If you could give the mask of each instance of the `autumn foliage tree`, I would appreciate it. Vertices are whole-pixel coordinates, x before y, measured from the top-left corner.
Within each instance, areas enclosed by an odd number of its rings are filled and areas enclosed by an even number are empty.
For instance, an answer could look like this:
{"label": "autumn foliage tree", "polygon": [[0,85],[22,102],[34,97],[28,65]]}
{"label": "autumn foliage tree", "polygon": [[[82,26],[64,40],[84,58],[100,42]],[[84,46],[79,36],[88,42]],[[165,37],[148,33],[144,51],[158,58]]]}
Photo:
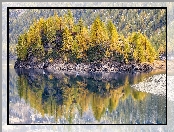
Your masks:
{"label": "autumn foliage tree", "polygon": [[[62,15],[64,16],[59,16],[55,13],[47,19],[41,18],[38,20],[34,20],[33,24],[30,26],[29,30],[19,36],[18,40],[17,51],[18,59],[23,60],[28,60],[27,56],[31,53],[40,61],[50,58],[57,59],[61,59],[66,62],[74,62],[78,63],[83,62],[92,62],[99,61],[99,62],[107,60],[108,61],[116,61],[121,62],[128,63],[133,61],[142,63],[143,62],[153,62],[156,57],[156,52],[153,46],[146,35],[139,32],[127,33],[129,35],[125,36],[123,34],[119,34],[115,25],[110,18],[105,24],[98,16],[90,26],[86,25],[83,19],[81,17],[76,23],[72,11],[68,10],[67,14]],[[164,48],[162,45],[160,48],[160,52],[164,52]]]}
{"label": "autumn foliage tree", "polygon": [[147,38],[147,37],[142,34],[139,32],[135,32],[130,36],[129,37],[129,42],[132,49],[132,53],[133,57],[136,62],[153,62],[156,57],[156,53],[154,48],[152,46],[150,42]]}

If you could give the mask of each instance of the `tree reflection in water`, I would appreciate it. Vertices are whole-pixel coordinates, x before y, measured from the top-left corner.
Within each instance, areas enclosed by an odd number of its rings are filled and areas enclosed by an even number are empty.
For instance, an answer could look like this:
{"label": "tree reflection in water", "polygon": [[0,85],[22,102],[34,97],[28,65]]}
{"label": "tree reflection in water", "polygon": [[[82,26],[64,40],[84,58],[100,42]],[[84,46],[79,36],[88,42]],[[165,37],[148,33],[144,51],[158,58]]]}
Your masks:
{"label": "tree reflection in water", "polygon": [[[146,105],[148,105],[146,98],[149,94],[135,90],[130,87],[130,84],[138,83],[138,82],[151,75],[152,74],[132,75],[124,75],[120,74],[114,76],[114,79],[95,79],[92,77],[87,77],[64,75],[63,76],[55,75],[49,73],[45,74],[40,74],[40,72],[31,71],[23,70],[17,70],[18,77],[17,82],[18,93],[20,97],[26,100],[26,102],[38,112],[40,112],[43,116],[46,114],[55,117],[55,120],[63,119],[67,121],[71,124],[76,122],[72,121],[76,118],[83,119],[87,122],[87,119],[84,119],[87,116],[83,116],[91,111],[92,115],[89,114],[88,116],[93,116],[94,120],[90,122],[96,122],[100,123],[101,119],[106,121],[109,120],[113,120],[113,124],[114,123],[120,124],[118,117],[124,117],[122,122],[129,123],[129,124],[138,122],[143,123],[147,115],[146,114],[148,109]],[[132,115],[137,112],[140,112],[140,116],[144,116],[139,120],[135,119],[133,122]],[[164,108],[160,108],[163,116],[161,118],[165,118],[164,112]],[[161,123],[166,123],[161,119]],[[166,101],[161,101],[162,104]],[[159,108],[160,105],[157,104]],[[109,116],[104,116],[107,114]],[[160,106],[162,107],[165,105]]]}

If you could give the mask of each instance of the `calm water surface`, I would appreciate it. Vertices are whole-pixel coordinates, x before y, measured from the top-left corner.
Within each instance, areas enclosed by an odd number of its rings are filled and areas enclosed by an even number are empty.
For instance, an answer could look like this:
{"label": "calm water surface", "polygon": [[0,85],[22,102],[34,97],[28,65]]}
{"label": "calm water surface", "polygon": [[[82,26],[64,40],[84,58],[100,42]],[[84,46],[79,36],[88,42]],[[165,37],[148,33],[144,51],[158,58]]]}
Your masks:
{"label": "calm water surface", "polygon": [[[87,77],[83,77],[79,76],[62,74],[58,75],[54,75],[50,73],[46,73],[45,71],[29,71],[25,70],[17,71],[14,69],[12,65],[9,65],[10,69],[9,78],[9,122],[13,124],[14,123],[34,124],[39,123],[49,124],[51,123],[62,124],[66,123],[67,124],[113,124],[166,124],[166,97],[162,96],[159,96],[148,93],[137,91],[131,87],[132,84],[136,84],[151,76],[155,74],[161,74],[164,72],[158,73],[150,73],[134,75],[130,74],[111,74],[112,78],[106,79],[102,79],[103,75],[98,75]],[[11,64],[14,62],[9,62]]]}

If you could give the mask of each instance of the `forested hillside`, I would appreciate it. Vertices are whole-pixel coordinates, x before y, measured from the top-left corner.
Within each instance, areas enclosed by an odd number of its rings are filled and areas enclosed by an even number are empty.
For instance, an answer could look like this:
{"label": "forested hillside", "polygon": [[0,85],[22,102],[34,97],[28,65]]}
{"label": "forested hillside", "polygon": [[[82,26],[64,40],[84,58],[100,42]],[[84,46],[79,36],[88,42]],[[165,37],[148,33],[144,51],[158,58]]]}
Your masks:
{"label": "forested hillside", "polygon": [[[100,21],[102,26],[105,28],[109,25],[114,27],[116,29],[113,29],[119,37],[117,41],[123,39],[125,39],[121,41],[128,41],[131,35],[136,32],[146,38],[151,43],[157,54],[160,52],[165,52],[166,42],[166,10],[158,9],[100,9],[72,9],[68,11],[68,9],[62,9],[64,10],[56,9],[33,9],[27,10],[28,9],[20,11],[15,11],[11,10],[10,17],[9,27],[10,49],[10,54],[14,54],[16,50],[15,51],[15,47],[18,42],[17,38],[18,38],[19,34],[26,32],[30,30],[32,24],[42,21],[44,22],[49,21],[54,21],[55,15],[59,20],[59,18],[63,20],[64,24],[67,26],[68,30],[71,30],[70,33],[74,32],[79,33],[78,24],[83,23],[81,26],[84,26],[86,31],[90,34],[88,40],[82,40],[91,44],[91,41],[95,41],[94,35],[91,36],[90,32],[91,28],[95,21]],[[107,41],[113,43],[111,39],[111,33],[107,32],[104,37],[102,35],[97,37],[103,37],[99,39],[104,39],[105,36]],[[103,52],[105,55],[111,57],[111,51],[113,51],[113,46],[110,50],[105,46],[106,53]],[[71,23],[73,27],[66,25],[66,21],[68,21],[63,19],[68,19],[68,13],[70,18],[71,16],[72,21]],[[47,37],[50,41],[46,43],[52,42],[55,36],[55,31],[50,31],[52,32],[48,33],[52,35],[51,39]],[[73,43],[77,43],[77,38],[79,39],[77,34],[76,38],[73,38]],[[18,13],[19,19],[16,19],[14,11]],[[123,58],[129,58],[122,55],[125,53],[119,52]],[[52,25],[47,25],[48,29],[54,26]],[[60,25],[57,25],[57,30],[60,30]],[[78,52],[76,56],[82,56]],[[104,45],[110,44],[108,42]],[[63,30],[66,27],[62,27]],[[101,29],[106,31],[107,29]],[[89,48],[87,48],[87,46],[85,50]],[[95,19],[98,18],[98,20]],[[80,49],[83,50],[85,49]],[[85,51],[80,51],[83,52]]]}
{"label": "forested hillside", "polygon": [[[159,53],[165,53],[166,41],[165,33],[166,29],[166,9],[151,9],[153,10],[145,9],[84,9],[58,10],[54,10],[46,9],[51,11],[55,14],[46,13],[48,16],[43,16],[45,12],[41,10],[39,10],[41,16],[39,20],[34,20],[33,24],[30,26],[28,30],[18,37],[17,53],[19,60],[25,60],[30,59],[27,57],[33,56],[41,61],[49,58],[54,60],[60,58],[66,62],[86,62],[103,61],[107,60],[127,63],[132,61],[141,62],[153,62],[153,61]],[[93,14],[95,15],[90,18],[88,14]],[[159,21],[154,18],[158,16]],[[148,23],[152,23],[150,27]],[[10,31],[14,31],[11,28]],[[156,31],[158,35],[155,34]],[[152,20],[156,20],[155,22]]]}

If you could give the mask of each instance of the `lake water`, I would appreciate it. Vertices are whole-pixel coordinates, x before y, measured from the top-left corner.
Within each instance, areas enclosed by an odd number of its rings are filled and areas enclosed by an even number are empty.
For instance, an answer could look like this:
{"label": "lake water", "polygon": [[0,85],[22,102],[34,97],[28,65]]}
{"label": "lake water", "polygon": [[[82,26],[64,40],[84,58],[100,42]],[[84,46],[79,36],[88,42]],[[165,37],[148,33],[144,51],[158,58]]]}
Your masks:
{"label": "lake water", "polygon": [[26,70],[16,71],[13,67],[14,62],[10,62],[9,69],[9,124],[35,124],[39,123],[50,124],[166,124],[166,96],[162,96],[144,92],[138,91],[132,88],[131,85],[141,82],[145,79],[150,77],[155,74],[160,75],[166,72],[160,72],[141,74],[111,74],[112,78],[102,78],[103,75],[98,75],[85,77],[63,74],[55,75],[51,73],[45,73],[45,71],[38,71]]}

